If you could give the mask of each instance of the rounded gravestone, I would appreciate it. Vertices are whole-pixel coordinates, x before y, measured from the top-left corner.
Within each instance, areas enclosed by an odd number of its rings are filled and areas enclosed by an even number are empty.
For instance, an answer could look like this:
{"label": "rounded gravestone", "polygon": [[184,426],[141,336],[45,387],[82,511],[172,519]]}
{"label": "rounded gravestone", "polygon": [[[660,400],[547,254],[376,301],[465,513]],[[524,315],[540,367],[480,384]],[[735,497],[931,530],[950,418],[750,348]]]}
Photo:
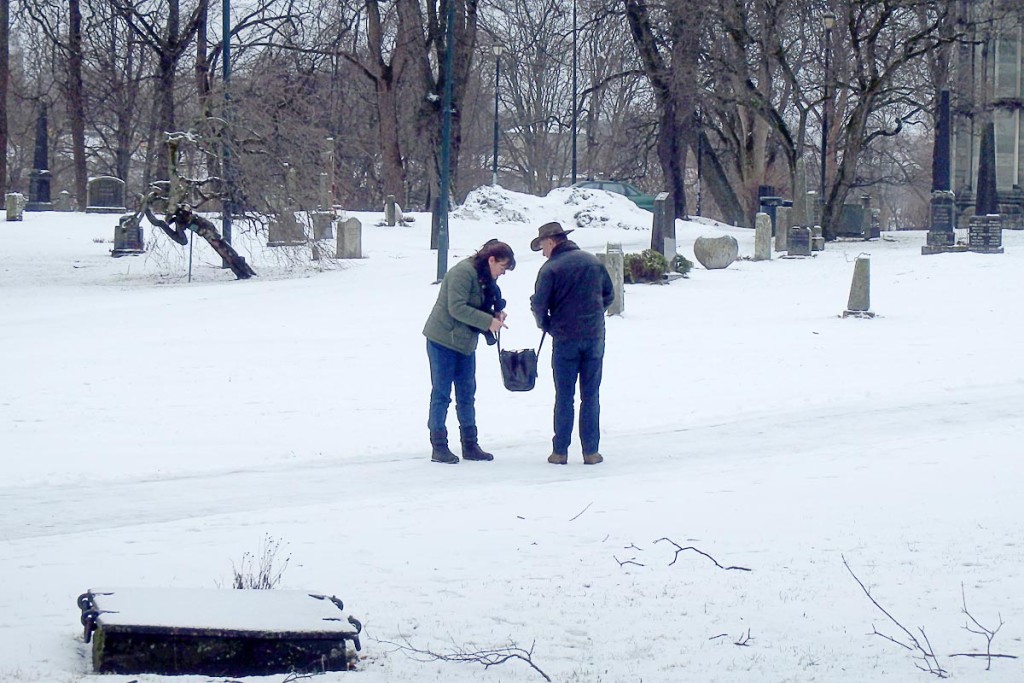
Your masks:
{"label": "rounded gravestone", "polygon": [[733,236],[722,236],[717,238],[703,237],[696,238],[693,248],[695,257],[699,263],[709,270],[726,268],[738,258],[738,242]]}

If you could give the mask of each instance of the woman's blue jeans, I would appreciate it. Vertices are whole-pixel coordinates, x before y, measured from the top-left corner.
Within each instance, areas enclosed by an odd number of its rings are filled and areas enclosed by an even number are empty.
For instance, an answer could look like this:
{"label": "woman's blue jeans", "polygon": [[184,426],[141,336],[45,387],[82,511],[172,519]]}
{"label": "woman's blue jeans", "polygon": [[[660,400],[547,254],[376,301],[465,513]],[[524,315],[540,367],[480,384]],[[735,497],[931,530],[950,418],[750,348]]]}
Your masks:
{"label": "woman's blue jeans", "polygon": [[451,401],[451,392],[453,384],[455,388],[457,418],[461,427],[475,427],[475,393],[476,389],[475,372],[475,353],[466,355],[431,341],[427,339],[427,353],[429,362],[432,386],[428,419],[428,429],[432,432],[445,431],[447,411]]}
{"label": "woman's blue jeans", "polygon": [[553,453],[567,454],[573,432],[576,381],[578,376],[580,384],[580,404],[579,431],[583,454],[599,453],[600,433],[600,406],[599,393],[602,376],[604,348],[604,338],[577,340],[552,340],[552,365],[555,389]]}

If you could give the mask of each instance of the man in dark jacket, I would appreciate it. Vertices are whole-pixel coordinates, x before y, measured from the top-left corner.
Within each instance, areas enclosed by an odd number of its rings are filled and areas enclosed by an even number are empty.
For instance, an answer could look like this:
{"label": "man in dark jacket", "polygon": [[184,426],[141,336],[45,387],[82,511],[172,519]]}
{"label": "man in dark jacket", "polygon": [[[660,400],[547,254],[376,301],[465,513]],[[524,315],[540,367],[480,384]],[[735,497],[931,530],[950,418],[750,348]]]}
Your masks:
{"label": "man in dark jacket", "polygon": [[602,376],[605,336],[605,312],[613,301],[614,294],[611,279],[603,264],[592,254],[582,250],[566,237],[572,230],[565,231],[559,223],[551,222],[539,227],[538,236],[531,243],[532,251],[541,251],[548,260],[540,269],[531,301],[531,307],[539,327],[552,336],[552,363],[555,391],[553,448],[547,462],[554,464],[566,464],[574,421],[575,388],[578,377],[580,385],[580,407],[579,428],[584,464],[598,464],[604,460],[599,452],[600,430],[600,408],[599,393]]}

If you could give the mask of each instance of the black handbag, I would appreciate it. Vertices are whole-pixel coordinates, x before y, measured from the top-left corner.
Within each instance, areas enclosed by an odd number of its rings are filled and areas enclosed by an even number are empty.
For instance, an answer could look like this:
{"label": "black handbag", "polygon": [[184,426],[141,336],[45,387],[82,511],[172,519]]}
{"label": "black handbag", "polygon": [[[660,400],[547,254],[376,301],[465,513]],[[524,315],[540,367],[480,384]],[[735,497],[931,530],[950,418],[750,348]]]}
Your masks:
{"label": "black handbag", "polygon": [[538,353],[542,347],[546,332],[544,332],[537,350],[531,348],[515,350],[502,350],[500,343],[500,334],[497,338],[500,366],[504,385],[507,390],[516,392],[529,391],[533,389],[538,375]]}

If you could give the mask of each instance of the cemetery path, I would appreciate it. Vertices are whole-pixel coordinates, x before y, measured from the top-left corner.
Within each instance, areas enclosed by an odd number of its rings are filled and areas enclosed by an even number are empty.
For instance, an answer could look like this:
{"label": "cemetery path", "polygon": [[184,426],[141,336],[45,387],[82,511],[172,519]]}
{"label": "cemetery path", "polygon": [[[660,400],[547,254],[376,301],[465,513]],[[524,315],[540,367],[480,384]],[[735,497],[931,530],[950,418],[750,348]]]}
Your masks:
{"label": "cemetery path", "polygon": [[456,485],[478,496],[490,489],[579,482],[626,477],[639,481],[670,476],[684,481],[689,473],[715,474],[723,481],[755,461],[763,472],[765,459],[774,458],[797,477],[802,463],[816,467],[841,458],[844,467],[852,466],[851,459],[868,469],[879,450],[898,453],[913,443],[915,452],[929,452],[927,445],[949,442],[991,443],[1002,438],[1015,443],[1023,430],[1024,396],[1015,383],[976,388],[909,401],[859,401],[787,411],[740,413],[732,420],[605,436],[603,449],[610,462],[580,473],[578,453],[570,458],[570,467],[549,467],[535,442],[497,446],[495,463],[461,463],[456,469],[429,464],[423,452],[396,454],[391,458],[347,457],[256,469],[221,471],[163,478],[85,482],[74,485],[0,487],[0,508],[18,513],[0,516],[0,539],[5,542],[247,512],[337,504],[353,509],[372,508],[419,497]]}

